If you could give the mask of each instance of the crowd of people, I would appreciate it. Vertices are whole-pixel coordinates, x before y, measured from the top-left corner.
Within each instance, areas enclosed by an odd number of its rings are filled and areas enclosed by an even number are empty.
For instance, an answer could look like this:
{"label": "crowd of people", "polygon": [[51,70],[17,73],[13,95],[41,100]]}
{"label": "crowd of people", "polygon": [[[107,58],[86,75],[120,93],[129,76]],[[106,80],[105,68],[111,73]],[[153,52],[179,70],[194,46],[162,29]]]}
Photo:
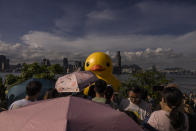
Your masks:
{"label": "crowd of people", "polygon": [[[98,79],[94,84],[90,86],[87,97],[82,92],[78,93],[60,93],[54,88],[49,89],[45,94],[44,100],[51,99],[59,97],[64,97],[70,95],[72,95],[93,101],[110,107],[114,109],[125,113],[139,125],[145,130],[156,131],[183,131],[194,130],[196,129],[194,123],[195,119],[196,103],[196,98],[193,93],[189,96],[183,94],[179,89],[179,88],[173,85],[166,86],[160,91],[161,97],[159,104],[155,104],[154,100],[148,94],[144,93],[143,89],[136,86],[130,87],[127,93],[128,98],[120,99],[118,93],[114,92],[112,85],[108,85],[104,80]],[[9,111],[29,104],[38,100],[42,87],[41,83],[37,81],[30,81],[26,87],[26,96],[24,99],[15,101],[9,107]]]}

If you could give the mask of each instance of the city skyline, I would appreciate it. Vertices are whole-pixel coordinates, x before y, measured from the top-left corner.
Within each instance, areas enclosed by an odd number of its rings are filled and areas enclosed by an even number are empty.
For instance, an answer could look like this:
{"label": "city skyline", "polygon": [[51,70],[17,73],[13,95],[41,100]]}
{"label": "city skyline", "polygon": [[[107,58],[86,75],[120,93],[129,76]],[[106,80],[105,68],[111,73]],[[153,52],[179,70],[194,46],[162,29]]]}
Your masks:
{"label": "city skyline", "polygon": [[57,61],[61,60],[65,57],[72,60],[84,60],[93,52],[98,51],[107,52],[113,59],[117,50],[121,51],[122,60],[122,64],[137,64],[143,67],[148,67],[155,65],[165,67],[182,67],[188,69],[195,69],[196,65],[195,51],[196,47],[196,19],[195,15],[196,9],[196,2],[193,0],[136,0],[96,0],[92,1],[88,0],[30,0],[19,0],[15,1],[9,0],[0,0],[0,54],[5,55],[11,60],[10,63],[30,63],[36,61],[40,61],[44,58]]}
{"label": "city skyline", "polygon": [[[42,64],[49,66],[55,64],[59,64],[67,68],[69,65],[72,66],[76,65],[78,68],[78,65],[83,65],[85,64],[85,60],[79,59],[81,60],[75,59],[69,59],[65,57],[63,59],[55,60],[51,60],[44,57],[44,58],[39,61],[33,61],[29,63],[22,62],[13,64],[14,63],[10,64],[9,63],[11,60],[6,57],[7,56],[1,55],[0,56],[0,70],[3,69],[8,69],[9,71],[9,67],[12,66],[12,69],[14,66],[14,68],[18,66],[19,67],[24,64],[31,64],[35,63]],[[125,68],[136,67],[146,70],[154,68],[154,67],[158,69],[159,70],[189,70],[196,71],[196,69],[195,68],[191,69],[185,68],[178,66],[158,66],[155,64],[154,64],[144,67],[135,63],[128,64],[122,63],[122,61],[121,52],[119,51],[116,52],[111,54],[111,52],[106,52],[108,55],[109,53],[112,60],[113,65],[113,69],[114,71],[119,73],[119,72],[121,69],[121,67]],[[8,61],[8,62],[4,68],[5,62],[1,57]]]}

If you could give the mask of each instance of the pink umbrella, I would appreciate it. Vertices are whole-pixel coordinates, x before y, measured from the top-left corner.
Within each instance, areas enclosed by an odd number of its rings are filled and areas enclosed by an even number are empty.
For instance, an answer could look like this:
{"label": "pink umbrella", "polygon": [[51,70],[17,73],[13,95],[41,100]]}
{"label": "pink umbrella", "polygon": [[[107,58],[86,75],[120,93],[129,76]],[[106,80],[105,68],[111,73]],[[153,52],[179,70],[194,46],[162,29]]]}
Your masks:
{"label": "pink umbrella", "polygon": [[56,88],[58,92],[79,92],[83,90],[84,88],[93,83],[98,79],[92,72],[88,71],[77,71],[79,72],[74,72],[72,73],[59,78],[58,79],[56,83],[55,88]]}
{"label": "pink umbrella", "polygon": [[114,110],[108,106],[101,104],[97,103],[77,97],[73,97],[69,96],[70,97],[64,97],[51,100],[43,101],[17,109],[0,113],[0,129],[3,131],[107,131],[132,131],[130,130],[138,131],[142,131],[142,129],[129,117],[125,114],[121,112]]}

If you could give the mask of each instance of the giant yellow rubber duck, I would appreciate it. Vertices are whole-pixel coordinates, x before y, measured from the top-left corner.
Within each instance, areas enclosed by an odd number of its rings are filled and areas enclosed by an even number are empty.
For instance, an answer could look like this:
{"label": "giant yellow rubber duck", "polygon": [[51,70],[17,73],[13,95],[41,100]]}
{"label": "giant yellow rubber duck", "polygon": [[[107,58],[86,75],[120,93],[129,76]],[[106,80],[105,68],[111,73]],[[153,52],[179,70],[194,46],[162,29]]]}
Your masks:
{"label": "giant yellow rubber duck", "polygon": [[[113,68],[112,62],[110,57],[106,54],[102,52],[95,52],[88,56],[87,60],[86,58],[85,66],[85,70],[87,71],[91,71],[100,79],[105,80],[108,85],[111,84],[114,89],[115,92],[118,92],[119,90],[120,85],[120,81],[112,74]],[[87,87],[84,91],[84,94],[87,94],[88,90],[88,88]]]}

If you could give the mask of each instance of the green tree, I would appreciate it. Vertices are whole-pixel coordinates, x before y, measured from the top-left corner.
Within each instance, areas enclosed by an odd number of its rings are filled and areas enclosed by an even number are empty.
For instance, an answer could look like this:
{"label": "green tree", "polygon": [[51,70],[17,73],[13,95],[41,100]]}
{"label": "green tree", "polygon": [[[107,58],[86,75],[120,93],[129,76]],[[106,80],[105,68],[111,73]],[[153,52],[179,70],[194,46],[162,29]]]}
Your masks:
{"label": "green tree", "polygon": [[6,89],[3,83],[3,80],[0,76],[0,108],[6,108],[7,103],[5,102],[7,102],[6,99],[5,91]]}
{"label": "green tree", "polygon": [[48,67],[45,65],[41,65],[37,63],[32,63],[34,64],[23,64],[22,68],[21,75],[17,77],[18,76],[8,75],[6,78],[6,85],[8,85],[8,89],[15,85],[19,84],[28,79],[33,78],[40,78],[49,79],[53,80],[54,79],[56,74],[63,74],[63,70],[64,70],[59,64],[55,64]]}
{"label": "green tree", "polygon": [[38,63],[34,63],[32,64],[28,64],[30,65],[24,64],[22,68],[22,72],[21,75],[22,73],[22,78],[25,80],[31,78],[35,76],[39,76],[37,75],[45,73],[46,74],[49,72],[47,68],[47,66],[43,65],[39,65]]}
{"label": "green tree", "polygon": [[34,74],[39,74],[40,72],[41,71],[42,71],[38,63],[34,63],[29,65],[25,64],[23,65],[22,69],[22,73],[21,73],[23,78],[25,79],[29,79],[29,78],[33,77]]}
{"label": "green tree", "polygon": [[50,66],[49,65],[48,69],[50,73],[55,74],[63,74],[64,72],[64,70],[62,66],[59,65],[61,64],[55,64]]}
{"label": "green tree", "polygon": [[168,80],[165,75],[160,72],[153,70],[149,70],[145,71],[137,72],[135,73],[130,75],[129,79],[126,81],[122,83],[122,88],[121,86],[120,93],[121,97],[127,97],[127,90],[132,87],[134,86],[138,86],[138,87],[146,89],[148,93],[148,95],[152,96],[157,102],[160,100],[160,94],[157,92],[153,92],[153,86],[165,85],[172,81],[170,80]]}
{"label": "green tree", "polygon": [[7,74],[9,75],[6,75],[5,81],[5,85],[11,85],[17,82],[19,78],[19,77],[12,74]]}

